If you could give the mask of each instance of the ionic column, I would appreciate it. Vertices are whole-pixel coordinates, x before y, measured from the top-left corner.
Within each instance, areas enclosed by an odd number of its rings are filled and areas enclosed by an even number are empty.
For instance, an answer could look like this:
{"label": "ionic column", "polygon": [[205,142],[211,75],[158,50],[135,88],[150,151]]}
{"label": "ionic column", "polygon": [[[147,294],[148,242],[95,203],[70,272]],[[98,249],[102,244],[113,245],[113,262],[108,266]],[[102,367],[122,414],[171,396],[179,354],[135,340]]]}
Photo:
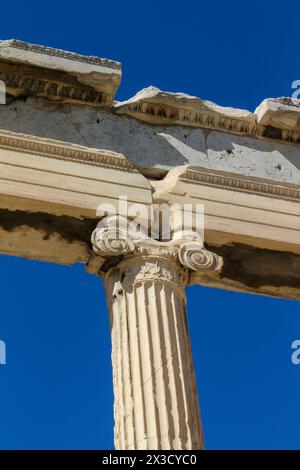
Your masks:
{"label": "ionic column", "polygon": [[206,269],[214,269],[218,263],[218,258],[193,242],[181,243],[162,243],[151,239],[133,240],[128,236],[116,239],[111,237],[109,229],[95,230],[92,239],[94,250],[99,254],[106,257],[104,280],[111,323],[113,378],[115,401],[114,407],[115,427],[115,449],[150,449],[154,450],[181,449],[203,449],[203,439],[192,355],[186,317],[186,299],[184,290],[189,278],[189,269],[196,265],[200,265]]}

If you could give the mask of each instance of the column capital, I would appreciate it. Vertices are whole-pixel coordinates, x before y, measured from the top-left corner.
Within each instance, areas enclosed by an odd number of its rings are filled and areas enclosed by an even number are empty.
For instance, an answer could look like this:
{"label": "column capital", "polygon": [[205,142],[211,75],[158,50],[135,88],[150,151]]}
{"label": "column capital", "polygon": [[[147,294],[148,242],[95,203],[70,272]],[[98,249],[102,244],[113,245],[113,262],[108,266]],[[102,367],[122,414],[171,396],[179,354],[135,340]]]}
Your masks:
{"label": "column capital", "polygon": [[113,216],[102,219],[92,234],[92,246],[102,263],[101,270],[104,280],[110,319],[112,342],[112,358],[114,385],[115,445],[117,449],[187,450],[203,448],[203,438],[194,369],[187,322],[185,287],[188,283],[191,271],[220,269],[222,261],[217,255],[205,249],[200,238],[190,232],[181,233],[177,231],[170,241],[162,242],[149,237],[146,231],[136,230],[136,226],[124,217]]}
{"label": "column capital", "polygon": [[130,259],[132,263],[132,257],[148,258],[173,262],[186,271],[220,271],[223,264],[223,259],[219,256],[211,251],[205,249],[201,240],[195,232],[184,232],[180,235],[176,234],[170,241],[161,241],[153,239],[140,229],[138,230],[130,225],[130,221],[124,217],[114,216],[108,216],[100,221],[97,227],[93,232],[91,238],[91,242],[95,253],[104,259],[103,266],[107,260],[113,259],[117,262],[110,265],[115,265],[122,259]]}

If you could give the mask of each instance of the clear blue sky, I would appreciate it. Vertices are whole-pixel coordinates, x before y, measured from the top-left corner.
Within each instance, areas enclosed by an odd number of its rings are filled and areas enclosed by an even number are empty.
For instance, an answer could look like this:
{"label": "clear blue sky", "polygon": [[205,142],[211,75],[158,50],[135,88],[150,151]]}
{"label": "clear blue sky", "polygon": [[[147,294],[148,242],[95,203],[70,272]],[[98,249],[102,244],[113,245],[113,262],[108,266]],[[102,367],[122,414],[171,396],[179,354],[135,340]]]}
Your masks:
{"label": "clear blue sky", "polygon": [[[1,39],[13,38],[118,60],[123,63],[123,80],[118,95],[119,100],[128,98],[144,87],[154,85],[169,91],[181,91],[217,102],[222,105],[254,109],[265,97],[291,95],[291,82],[300,78],[300,1],[281,2],[254,0],[250,3],[235,1],[222,2],[177,1],[88,1],[80,3],[52,0],[49,4],[27,0],[23,2],[1,2]],[[113,405],[110,354],[109,326],[101,280],[84,273],[83,266],[66,267],[0,256],[1,283],[0,338],[7,342],[7,365],[0,367],[0,449],[113,449]],[[291,365],[291,341],[300,338],[300,318],[299,303],[197,287],[188,288],[189,319],[207,449],[300,449],[299,423],[300,415],[300,366]]]}

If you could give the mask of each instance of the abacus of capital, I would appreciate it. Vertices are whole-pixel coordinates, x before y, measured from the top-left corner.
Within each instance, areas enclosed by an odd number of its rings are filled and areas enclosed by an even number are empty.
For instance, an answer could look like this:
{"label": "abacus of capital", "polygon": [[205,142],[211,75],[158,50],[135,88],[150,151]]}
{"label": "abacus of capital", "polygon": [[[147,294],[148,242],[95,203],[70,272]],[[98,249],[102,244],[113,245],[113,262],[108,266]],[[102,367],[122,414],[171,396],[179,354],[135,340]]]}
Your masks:
{"label": "abacus of capital", "polygon": [[[272,98],[263,101],[254,112],[226,107],[187,94],[166,92],[150,86],[124,102],[116,101],[115,96],[121,80],[121,63],[114,61],[12,40],[0,41],[0,83],[4,84],[5,94],[0,97],[0,253],[64,265],[83,264],[88,273],[103,278],[111,325],[113,377],[114,385],[115,445],[117,449],[200,449],[204,446],[186,312],[185,285],[195,285],[294,300],[300,300],[300,101],[289,98]],[[124,215],[119,209],[119,200],[125,196],[129,206],[142,205],[149,215],[155,206],[189,205],[194,219],[198,203],[204,207],[205,236],[201,238],[193,221],[191,229],[181,232],[173,217],[170,237],[151,238],[149,230],[124,230]],[[117,222],[117,230],[112,229],[112,220]],[[208,313],[202,308],[200,318]]]}

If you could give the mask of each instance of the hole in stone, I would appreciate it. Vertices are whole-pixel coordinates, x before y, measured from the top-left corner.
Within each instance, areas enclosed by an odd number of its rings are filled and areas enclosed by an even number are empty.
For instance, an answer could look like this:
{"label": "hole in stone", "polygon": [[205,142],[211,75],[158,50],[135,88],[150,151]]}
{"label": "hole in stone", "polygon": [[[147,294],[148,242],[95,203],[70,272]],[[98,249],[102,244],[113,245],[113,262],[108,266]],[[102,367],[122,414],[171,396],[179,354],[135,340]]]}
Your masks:
{"label": "hole in stone", "polygon": [[100,121],[99,118],[97,118],[97,122],[99,125]]}
{"label": "hole in stone", "polygon": [[277,164],[276,167],[276,169],[281,170],[282,170],[282,168],[281,164]]}

